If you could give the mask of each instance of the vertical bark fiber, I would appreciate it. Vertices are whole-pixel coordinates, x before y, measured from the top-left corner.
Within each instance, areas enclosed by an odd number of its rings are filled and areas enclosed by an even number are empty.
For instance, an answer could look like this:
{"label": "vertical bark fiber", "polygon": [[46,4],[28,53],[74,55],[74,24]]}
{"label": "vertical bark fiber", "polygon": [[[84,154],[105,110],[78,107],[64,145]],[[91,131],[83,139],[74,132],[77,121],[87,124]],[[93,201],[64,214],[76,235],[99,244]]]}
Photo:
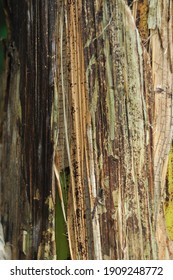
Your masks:
{"label": "vertical bark fiber", "polygon": [[54,210],[52,206],[51,190],[52,180],[52,155],[53,147],[51,139],[50,123],[52,100],[52,95],[54,90],[53,83],[53,66],[54,44],[53,37],[56,5],[45,1],[15,1],[8,1],[8,9],[12,32],[11,31],[10,45],[7,50],[8,57],[7,62],[8,66],[6,75],[7,79],[5,88],[4,107],[5,120],[3,126],[2,149],[2,183],[2,197],[1,204],[2,209],[3,223],[7,225],[8,239],[13,245],[13,258],[53,258],[55,254],[54,237]]}
{"label": "vertical bark fiber", "polygon": [[[59,10],[63,16],[58,23],[59,61],[58,69],[62,69],[56,82],[59,87],[59,99],[65,95],[62,100],[64,111],[64,128],[66,135],[64,135],[71,175],[71,187],[69,195],[69,204],[67,225],[74,259],[84,259],[89,258],[100,259],[152,259],[157,257],[154,231],[153,214],[154,207],[153,203],[154,195],[153,185],[152,162],[153,155],[151,151],[152,141],[151,125],[153,116],[154,94],[150,85],[150,77],[146,77],[151,69],[147,65],[149,58],[146,52],[144,60],[140,38],[130,11],[123,1],[110,1],[94,2],[76,1],[69,4],[65,3],[59,6]],[[146,108],[148,103],[151,108]],[[69,77],[65,76],[69,72]],[[57,149],[62,151],[62,147]]]}

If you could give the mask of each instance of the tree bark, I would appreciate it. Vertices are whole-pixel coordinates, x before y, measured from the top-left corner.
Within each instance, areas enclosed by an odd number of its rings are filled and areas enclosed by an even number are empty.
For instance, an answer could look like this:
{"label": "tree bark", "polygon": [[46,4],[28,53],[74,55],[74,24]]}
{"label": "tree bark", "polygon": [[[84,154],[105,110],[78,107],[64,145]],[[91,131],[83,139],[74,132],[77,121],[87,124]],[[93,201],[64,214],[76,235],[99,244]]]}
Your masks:
{"label": "tree bark", "polygon": [[[5,5],[11,27],[6,55],[6,70],[1,78],[3,82],[1,109],[1,218],[6,240],[12,244],[12,259],[19,259],[132,259],[173,259],[172,236],[166,225],[166,209],[171,209],[171,190],[166,183],[168,160],[172,138],[172,11],[172,4],[171,0],[157,1],[130,1],[116,0],[88,1],[84,0],[70,1],[8,1]],[[164,201],[167,193],[167,205]]]}

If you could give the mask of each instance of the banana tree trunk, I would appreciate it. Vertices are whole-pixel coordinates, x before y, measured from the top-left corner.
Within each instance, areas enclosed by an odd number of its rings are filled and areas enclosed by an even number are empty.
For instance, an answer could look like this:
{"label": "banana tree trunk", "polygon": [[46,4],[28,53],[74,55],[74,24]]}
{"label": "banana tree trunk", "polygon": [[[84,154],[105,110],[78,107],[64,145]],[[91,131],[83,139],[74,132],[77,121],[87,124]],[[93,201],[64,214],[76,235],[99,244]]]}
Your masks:
{"label": "banana tree trunk", "polygon": [[172,12],[172,2],[168,0],[160,1],[130,1],[116,0],[88,1],[84,0],[70,1],[10,1],[5,1],[7,18],[10,31],[6,49],[6,69],[2,76],[1,127],[1,218],[6,242],[12,243],[12,259],[168,259],[172,259],[173,248],[170,218],[172,211],[170,183],[166,184],[168,161],[172,138]]}

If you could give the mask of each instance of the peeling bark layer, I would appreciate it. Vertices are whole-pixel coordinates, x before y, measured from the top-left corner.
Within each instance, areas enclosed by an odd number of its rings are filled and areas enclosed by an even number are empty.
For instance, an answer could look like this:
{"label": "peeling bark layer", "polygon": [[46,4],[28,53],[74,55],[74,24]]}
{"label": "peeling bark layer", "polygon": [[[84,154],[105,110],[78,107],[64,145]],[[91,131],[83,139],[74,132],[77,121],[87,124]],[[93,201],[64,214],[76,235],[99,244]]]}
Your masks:
{"label": "peeling bark layer", "polygon": [[[148,156],[145,152],[147,145],[147,135],[148,122],[146,114],[146,102],[144,96],[144,92],[142,50],[139,36],[129,9],[122,1],[118,1],[111,3],[103,0],[103,4],[94,11],[95,17],[95,22],[89,21],[86,13],[84,17],[90,26],[86,25],[86,30],[90,33],[87,37],[91,38],[91,44],[85,49],[86,53],[85,56],[87,60],[86,67],[91,64],[92,57],[93,64],[88,71],[89,82],[87,86],[90,97],[90,107],[92,111],[91,122],[94,136],[93,143],[95,150],[95,173],[97,192],[98,194],[99,187],[103,188],[105,195],[105,207],[101,207],[101,212],[99,219],[101,229],[102,243],[102,254],[103,258],[134,259],[153,258],[156,252],[151,240],[155,241],[153,237],[152,212],[152,194],[149,189],[148,177],[147,162]],[[89,15],[94,7],[86,4]],[[94,105],[92,99],[93,93],[98,96]],[[94,35],[90,34],[94,28],[93,24],[95,25],[96,32]],[[102,236],[107,236],[106,241]],[[97,82],[98,82],[97,88],[94,88]],[[138,249],[135,244],[139,244]]]}
{"label": "peeling bark layer", "polygon": [[[149,77],[147,64],[149,60],[147,53],[143,55],[140,38],[130,11],[123,1],[110,1],[94,2],[76,1],[74,2],[61,4],[58,11],[62,11],[63,17],[58,24],[59,61],[58,68],[62,70],[58,77],[57,84],[60,85],[58,95],[61,101],[61,96],[66,95],[62,100],[64,111],[64,118],[59,126],[59,132],[63,124],[66,132],[65,139],[71,175],[71,183],[67,224],[74,259],[86,258],[99,259],[152,259],[157,257],[154,231],[153,214],[153,200],[154,196],[152,167],[153,161],[151,128],[152,124],[154,99]],[[63,149],[58,142],[56,151]],[[70,110],[67,104],[71,105]]]}

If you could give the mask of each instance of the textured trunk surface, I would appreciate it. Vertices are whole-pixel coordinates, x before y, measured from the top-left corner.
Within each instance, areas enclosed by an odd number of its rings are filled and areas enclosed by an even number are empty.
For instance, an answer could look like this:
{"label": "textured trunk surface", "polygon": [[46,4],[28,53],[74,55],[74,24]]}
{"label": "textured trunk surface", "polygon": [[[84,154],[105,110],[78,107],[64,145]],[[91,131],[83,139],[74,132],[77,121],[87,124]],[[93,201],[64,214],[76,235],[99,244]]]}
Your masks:
{"label": "textured trunk surface", "polygon": [[113,0],[89,1],[85,0],[69,1],[9,1],[6,9],[8,13],[11,27],[10,42],[7,49],[6,70],[2,77],[1,112],[1,217],[6,239],[13,244],[12,251],[12,259],[48,259],[63,258],[61,254],[61,240],[60,231],[64,228],[63,236],[67,235],[66,243],[67,259],[173,259],[173,245],[171,231],[173,223],[166,229],[165,213],[173,211],[171,201],[172,188],[165,184],[167,174],[168,156],[171,147],[172,135],[172,59],[173,9],[171,0],[158,1],[150,0],[133,1]]}

